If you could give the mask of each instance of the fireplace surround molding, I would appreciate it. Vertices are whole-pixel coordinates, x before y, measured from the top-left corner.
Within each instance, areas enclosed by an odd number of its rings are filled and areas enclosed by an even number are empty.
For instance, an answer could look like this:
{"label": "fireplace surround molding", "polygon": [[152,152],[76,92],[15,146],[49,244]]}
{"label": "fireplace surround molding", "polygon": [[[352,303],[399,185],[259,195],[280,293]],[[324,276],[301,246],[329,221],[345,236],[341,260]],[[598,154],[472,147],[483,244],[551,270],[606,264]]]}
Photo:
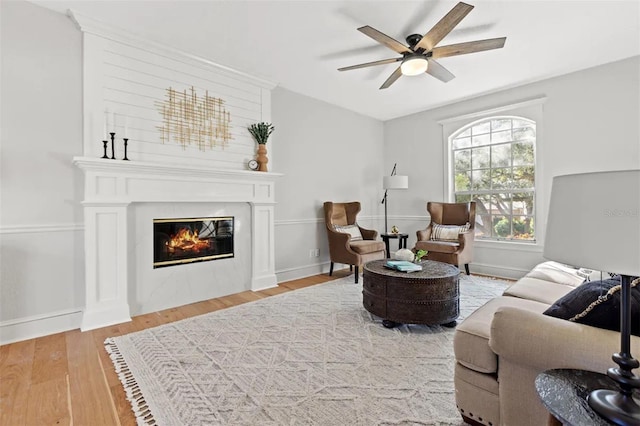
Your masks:
{"label": "fireplace surround molding", "polygon": [[276,286],[274,243],[274,188],[276,180],[283,175],[278,173],[235,170],[216,170],[205,167],[102,159],[75,156],[72,162],[84,172],[84,198],[83,202],[85,229],[85,303],[80,330],[89,330],[131,320],[128,298],[129,274],[128,254],[133,249],[128,230],[132,203],[159,202],[226,202],[249,203],[251,212],[251,289],[255,291]]}

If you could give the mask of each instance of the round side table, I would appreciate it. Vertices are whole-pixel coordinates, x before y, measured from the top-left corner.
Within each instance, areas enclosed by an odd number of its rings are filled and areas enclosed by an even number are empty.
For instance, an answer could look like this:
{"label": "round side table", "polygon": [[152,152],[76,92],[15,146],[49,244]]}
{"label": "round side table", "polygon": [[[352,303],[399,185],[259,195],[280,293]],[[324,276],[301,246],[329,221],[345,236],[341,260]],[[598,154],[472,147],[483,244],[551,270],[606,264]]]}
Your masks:
{"label": "round side table", "polygon": [[[587,398],[590,392],[596,389],[603,389],[618,390],[617,384],[605,374],[582,370],[572,369],[552,369],[538,375],[535,381],[536,390],[543,404],[554,418],[550,420],[549,425],[582,426],[608,426],[612,424],[600,416],[588,405]],[[635,391],[634,397],[640,398],[640,392]]]}

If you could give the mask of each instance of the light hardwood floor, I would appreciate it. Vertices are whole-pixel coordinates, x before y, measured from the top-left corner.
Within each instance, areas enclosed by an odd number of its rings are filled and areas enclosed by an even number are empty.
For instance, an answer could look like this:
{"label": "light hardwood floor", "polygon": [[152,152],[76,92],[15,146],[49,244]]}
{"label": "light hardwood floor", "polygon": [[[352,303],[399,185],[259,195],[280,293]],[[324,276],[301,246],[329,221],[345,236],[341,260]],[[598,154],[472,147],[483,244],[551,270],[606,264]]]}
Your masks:
{"label": "light hardwood floor", "polygon": [[283,283],[274,288],[256,292],[248,291],[166,310],[134,317],[131,322],[85,332],[75,330],[11,344],[0,346],[0,426],[38,425],[135,425],[135,418],[103,343],[107,337],[113,337],[256,300],[350,275],[348,268],[334,272],[332,278],[325,274]]}

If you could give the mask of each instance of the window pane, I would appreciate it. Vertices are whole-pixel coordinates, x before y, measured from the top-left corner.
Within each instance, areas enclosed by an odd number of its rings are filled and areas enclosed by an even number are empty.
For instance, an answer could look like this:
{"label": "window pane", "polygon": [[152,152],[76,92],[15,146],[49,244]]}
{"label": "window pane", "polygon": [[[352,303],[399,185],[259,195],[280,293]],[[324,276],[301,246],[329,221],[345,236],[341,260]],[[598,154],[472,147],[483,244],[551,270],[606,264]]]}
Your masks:
{"label": "window pane", "polygon": [[454,179],[454,189],[457,193],[457,191],[468,191],[470,188],[470,172],[456,172]]}
{"label": "window pane", "polygon": [[472,138],[472,145],[475,146],[486,145],[490,144],[491,140],[490,139],[491,134],[486,134],[482,135],[474,136]]}
{"label": "window pane", "polygon": [[491,138],[491,142],[494,143],[506,142],[510,142],[512,141],[512,137],[511,130],[507,130],[505,131],[501,131],[493,133],[492,132]]}
{"label": "window pane", "polygon": [[530,216],[513,216],[513,233],[512,238],[520,240],[534,240],[534,229],[533,218]]}
{"label": "window pane", "polygon": [[[480,148],[476,148],[472,149],[472,169],[488,168],[490,164],[489,162],[490,158],[490,147],[484,147]],[[487,185],[486,188],[490,188]]]}
{"label": "window pane", "polygon": [[490,131],[490,122],[484,122],[472,127],[472,135],[476,135],[489,133]]}
{"label": "window pane", "polygon": [[511,172],[511,168],[496,168],[492,170],[492,185],[491,189],[500,189],[511,188],[512,182]]}
{"label": "window pane", "polygon": [[491,128],[492,132],[494,132],[502,130],[511,129],[511,119],[496,119],[491,121]]}
{"label": "window pane", "polygon": [[513,165],[534,165],[534,147],[533,143],[528,142],[523,142],[519,143],[513,143],[511,148],[513,153]]}
{"label": "window pane", "polygon": [[491,167],[503,167],[511,165],[511,144],[502,144],[504,145],[491,146]]}
{"label": "window pane", "polygon": [[471,128],[468,128],[463,132],[458,135],[457,138],[467,137],[471,135]]}
{"label": "window pane", "polygon": [[491,197],[491,214],[494,215],[506,216],[511,215],[511,194],[507,193],[502,194],[493,194]]}
{"label": "window pane", "polygon": [[455,202],[458,203],[463,203],[472,201],[472,196],[469,194],[456,194],[455,198]]}
{"label": "window pane", "polygon": [[470,147],[471,143],[471,139],[470,137],[466,137],[464,138],[458,138],[454,139],[452,147],[454,148],[452,149],[458,149]]}
{"label": "window pane", "polygon": [[454,156],[455,172],[465,171],[471,169],[471,150],[467,150],[455,151]]}
{"label": "window pane", "polygon": [[474,200],[476,203],[476,218],[475,235],[479,237],[483,236],[486,237],[491,237],[492,232],[492,228],[491,217],[489,212],[490,204],[490,195],[480,195],[474,198]]}
{"label": "window pane", "polygon": [[491,175],[490,170],[478,170],[476,171],[472,171],[472,190],[476,190],[487,189],[490,187],[490,179]]}
{"label": "window pane", "polygon": [[534,193],[513,193],[513,215],[534,215]]}
{"label": "window pane", "polygon": [[525,120],[516,119],[512,119],[513,127],[513,128],[528,127],[535,126],[535,124]]}
{"label": "window pane", "polygon": [[534,167],[532,166],[526,166],[522,167],[513,167],[513,179],[512,188],[534,188],[535,184]]}
{"label": "window pane", "polygon": [[526,127],[528,128],[523,128],[513,129],[513,140],[533,140],[535,137],[535,130],[531,127]]}
{"label": "window pane", "polygon": [[506,216],[493,216],[493,232],[494,230],[493,236],[500,238],[509,238],[511,234],[511,222],[510,217]]}

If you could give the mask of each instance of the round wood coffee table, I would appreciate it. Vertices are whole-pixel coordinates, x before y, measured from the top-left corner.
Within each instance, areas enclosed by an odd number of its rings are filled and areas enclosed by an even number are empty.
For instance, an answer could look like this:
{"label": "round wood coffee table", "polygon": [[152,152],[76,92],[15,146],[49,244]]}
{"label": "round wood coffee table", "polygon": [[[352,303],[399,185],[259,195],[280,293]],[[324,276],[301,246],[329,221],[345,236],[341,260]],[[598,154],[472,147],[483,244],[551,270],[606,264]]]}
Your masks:
{"label": "round wood coffee table", "polygon": [[383,319],[383,326],[390,328],[402,323],[411,324],[441,325],[452,327],[456,325],[456,320],[459,315],[459,269],[452,265],[436,261],[426,260],[421,262],[422,271],[406,273],[393,270],[384,266],[386,260],[375,260],[365,264],[363,272],[363,304],[366,310]]}

